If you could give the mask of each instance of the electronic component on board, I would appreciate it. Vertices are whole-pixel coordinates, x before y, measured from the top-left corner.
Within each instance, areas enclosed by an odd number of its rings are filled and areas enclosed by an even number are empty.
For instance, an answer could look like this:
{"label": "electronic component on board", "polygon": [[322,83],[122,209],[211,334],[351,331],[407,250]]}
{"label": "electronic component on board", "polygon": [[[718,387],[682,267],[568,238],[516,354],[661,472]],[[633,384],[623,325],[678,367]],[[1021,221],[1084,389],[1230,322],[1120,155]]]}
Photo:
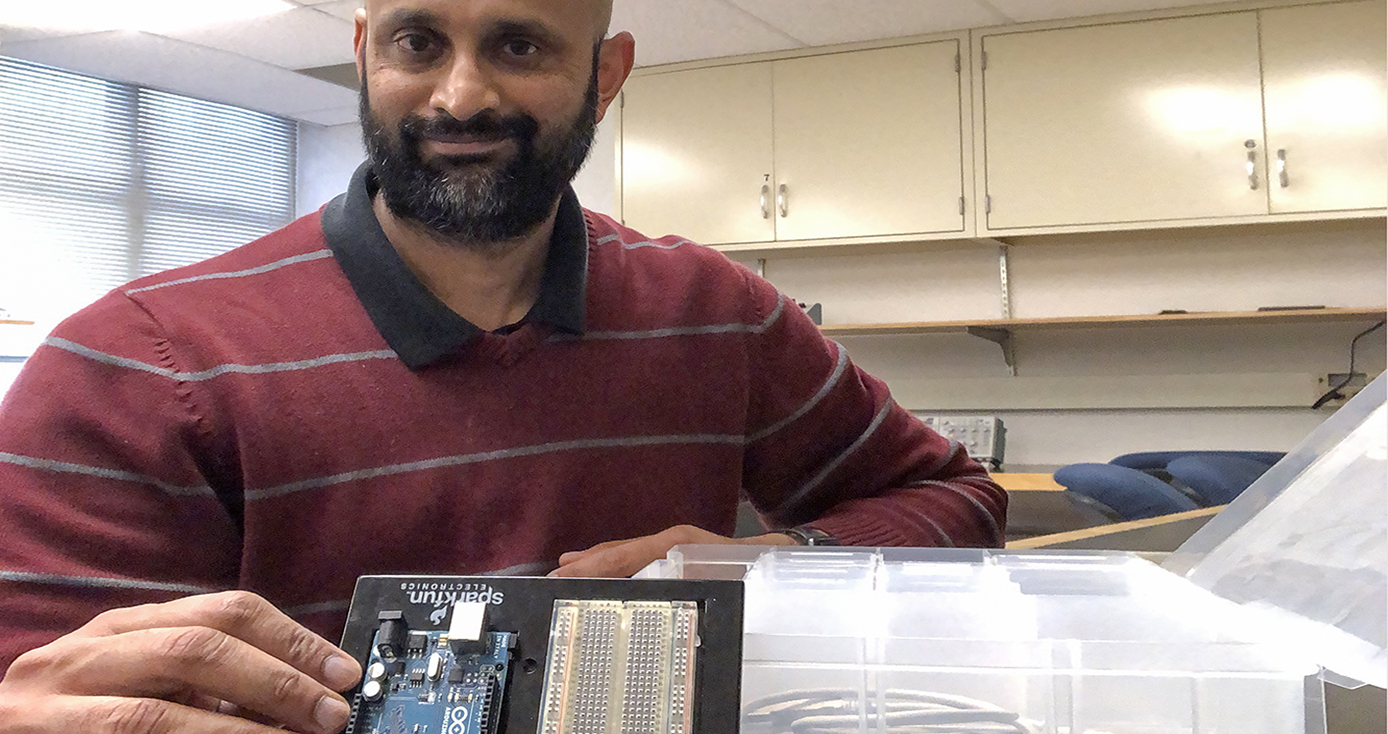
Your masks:
{"label": "electronic component on board", "polygon": [[698,604],[686,601],[561,600],[555,600],[539,734],[597,734],[605,732],[640,732],[654,734],[687,734],[692,731],[695,658],[698,646]]}
{"label": "electronic component on board", "polygon": [[411,656],[422,656],[430,645],[430,639],[427,633],[416,631],[412,631],[408,633],[407,654]]}
{"label": "electronic component on board", "polygon": [[[402,620],[386,612],[372,645],[367,671],[347,734],[498,734],[498,716],[510,670],[510,652],[514,644],[514,632],[480,631],[479,650],[457,655],[449,644],[451,633],[440,630],[405,630],[394,626]],[[387,659],[397,639],[404,640],[411,662]],[[427,654],[422,664],[416,659]]]}
{"label": "electronic component on board", "polygon": [[382,611],[379,615],[380,626],[374,645],[381,657],[387,660],[392,660],[405,656],[405,636],[407,631],[401,611]]}
{"label": "electronic component on board", "polygon": [[346,734],[727,734],[738,731],[742,656],[742,583],[737,581],[581,579],[534,577],[366,576],[357,581],[341,647],[359,661],[365,673],[356,691],[347,695],[350,711]]}

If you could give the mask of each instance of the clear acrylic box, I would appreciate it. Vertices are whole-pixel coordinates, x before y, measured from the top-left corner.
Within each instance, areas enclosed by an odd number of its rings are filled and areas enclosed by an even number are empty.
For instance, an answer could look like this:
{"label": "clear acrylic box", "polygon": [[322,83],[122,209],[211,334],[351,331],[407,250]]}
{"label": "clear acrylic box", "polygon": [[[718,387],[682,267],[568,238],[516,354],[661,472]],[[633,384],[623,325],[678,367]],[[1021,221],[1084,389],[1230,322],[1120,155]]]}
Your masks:
{"label": "clear acrylic box", "polygon": [[1325,734],[1323,681],[1383,683],[1388,547],[1384,379],[1382,375],[1161,566],[1121,552],[682,546],[643,571],[641,577],[745,579],[742,734],[925,734]]}

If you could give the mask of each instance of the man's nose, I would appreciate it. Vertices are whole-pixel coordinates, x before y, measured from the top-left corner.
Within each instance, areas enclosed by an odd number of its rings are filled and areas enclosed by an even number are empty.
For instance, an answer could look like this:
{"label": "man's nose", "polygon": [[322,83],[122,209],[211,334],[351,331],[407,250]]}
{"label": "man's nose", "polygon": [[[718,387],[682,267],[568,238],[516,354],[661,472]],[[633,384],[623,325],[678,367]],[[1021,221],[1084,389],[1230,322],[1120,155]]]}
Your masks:
{"label": "man's nose", "polygon": [[441,78],[431,97],[431,108],[447,113],[457,120],[468,120],[481,111],[498,109],[501,99],[491,71],[487,65],[470,54],[456,54],[446,74]]}

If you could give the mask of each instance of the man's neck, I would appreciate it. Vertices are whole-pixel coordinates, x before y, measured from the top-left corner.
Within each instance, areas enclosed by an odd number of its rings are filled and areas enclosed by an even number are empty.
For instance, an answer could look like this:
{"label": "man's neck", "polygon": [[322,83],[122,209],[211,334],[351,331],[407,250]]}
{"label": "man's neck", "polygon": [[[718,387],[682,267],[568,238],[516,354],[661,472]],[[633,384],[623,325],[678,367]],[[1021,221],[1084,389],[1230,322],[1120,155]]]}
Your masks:
{"label": "man's neck", "polygon": [[471,243],[451,241],[413,223],[397,218],[386,205],[379,193],[372,204],[387,238],[415,275],[438,298],[453,311],[483,330],[492,331],[518,322],[529,312],[539,297],[549,246],[557,215],[557,202],[547,218],[532,231],[514,240],[496,243]]}

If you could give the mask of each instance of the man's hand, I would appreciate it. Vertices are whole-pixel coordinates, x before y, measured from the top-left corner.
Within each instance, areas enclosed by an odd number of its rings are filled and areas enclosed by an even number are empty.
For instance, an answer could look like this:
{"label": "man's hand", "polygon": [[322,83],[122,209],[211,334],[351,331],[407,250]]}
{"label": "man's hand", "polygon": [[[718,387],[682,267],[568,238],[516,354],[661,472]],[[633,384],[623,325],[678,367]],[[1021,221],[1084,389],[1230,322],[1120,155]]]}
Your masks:
{"label": "man's hand", "polygon": [[784,534],[774,533],[754,537],[734,539],[712,533],[693,526],[680,525],[655,534],[628,540],[607,541],[585,550],[566,553],[559,558],[560,567],[549,575],[564,577],[629,577],[654,561],[665,557],[673,546],[685,544],[796,545],[795,541]]}
{"label": "man's hand", "polygon": [[229,592],[105,612],[77,631],[18,658],[0,683],[0,733],[165,734],[272,734],[278,726],[306,734],[336,734],[347,722],[350,707],[337,692],[353,687],[363,675],[358,663],[328,642],[294,622],[260,597],[246,592]]}

